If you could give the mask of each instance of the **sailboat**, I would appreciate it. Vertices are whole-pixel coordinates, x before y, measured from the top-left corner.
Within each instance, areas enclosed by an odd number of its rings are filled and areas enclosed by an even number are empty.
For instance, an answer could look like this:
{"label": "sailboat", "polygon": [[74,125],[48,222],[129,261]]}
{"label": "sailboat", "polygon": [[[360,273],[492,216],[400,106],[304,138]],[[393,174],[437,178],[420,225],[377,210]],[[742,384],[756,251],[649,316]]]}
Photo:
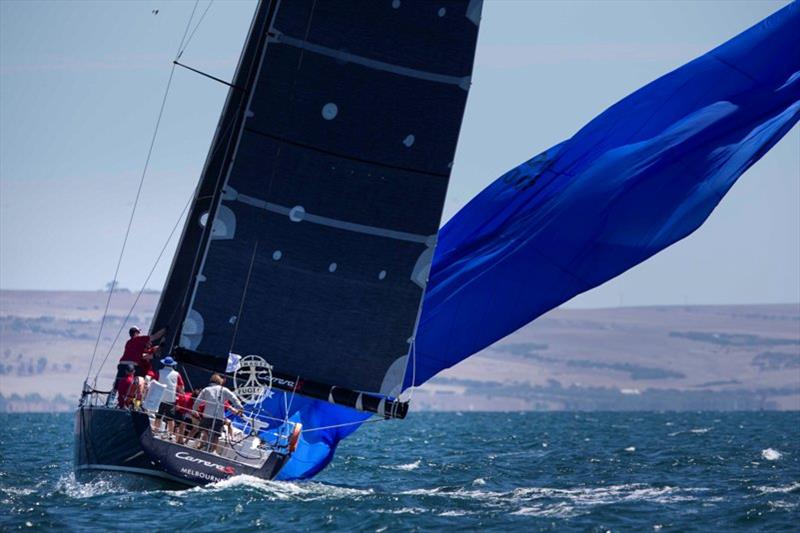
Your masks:
{"label": "sailboat", "polygon": [[245,401],[245,415],[230,417],[237,434],[219,454],[184,447],[154,432],[150,412],[103,407],[102,395],[87,386],[76,414],[76,470],[82,474],[100,470],[141,473],[194,486],[242,472],[275,480],[313,477],[331,461],[338,443],[367,420],[402,419],[410,409],[402,394],[581,293],[599,285],[691,234],[702,225],[737,180],[800,121],[800,2],[791,3],[730,40],[630,94],[587,123],[575,135],[515,167],[485,188],[439,230],[438,226],[470,80],[481,9],[480,1],[262,1],[258,6],[151,329],[168,328],[162,353],[172,353],[191,389],[204,386],[211,372],[220,372]]}
{"label": "sailboat", "polygon": [[[409,404],[400,397],[413,346],[469,87],[481,9],[480,0],[319,2],[308,0],[260,0],[255,12],[150,330],[166,330],[160,351],[175,358],[187,388],[204,388],[213,372],[221,374],[244,403],[244,413],[234,419],[235,438],[222,435],[223,447],[218,452],[196,440],[182,443],[158,427],[152,408],[121,409],[113,407],[92,387],[86,387],[75,417],[75,469],[82,476],[109,471],[157,477],[184,485],[202,485],[242,473],[273,480],[292,455],[301,432],[318,430],[290,420],[288,405],[306,398],[334,404],[363,418],[405,418]],[[280,394],[287,408],[276,414],[263,405]]]}

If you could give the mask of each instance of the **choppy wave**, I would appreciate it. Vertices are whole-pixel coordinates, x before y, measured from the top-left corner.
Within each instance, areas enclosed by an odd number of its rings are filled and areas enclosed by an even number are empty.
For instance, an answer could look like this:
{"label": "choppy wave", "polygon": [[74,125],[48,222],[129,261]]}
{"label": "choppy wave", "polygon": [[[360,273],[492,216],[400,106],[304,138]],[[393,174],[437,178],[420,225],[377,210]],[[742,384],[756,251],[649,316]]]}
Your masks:
{"label": "choppy wave", "polygon": [[126,484],[119,479],[112,475],[106,476],[101,475],[89,482],[80,482],[76,480],[74,473],[70,472],[61,476],[55,484],[54,494],[60,494],[77,499],[85,499],[110,494],[121,494],[129,492]]}
{"label": "choppy wave", "polygon": [[772,448],[768,448],[761,451],[761,455],[765,460],[772,461],[776,461],[782,458],[782,453]]}
{"label": "choppy wave", "polygon": [[763,494],[784,493],[800,493],[800,482],[795,482],[788,485],[782,486],[758,486],[754,488]]}
{"label": "choppy wave", "polygon": [[287,501],[309,501],[347,499],[356,500],[374,493],[373,489],[352,488],[311,481],[307,482],[270,481],[247,475],[238,475],[228,479],[211,484],[205,487],[197,487],[186,490],[182,493],[189,494],[196,492],[217,492],[235,489],[253,490],[262,498],[268,501],[282,500]]}
{"label": "choppy wave", "polygon": [[444,487],[421,488],[400,492],[401,495],[432,497],[445,499],[475,501],[493,508],[506,508],[514,515],[554,516],[567,517],[579,514],[594,506],[643,501],[658,504],[672,504],[686,502],[702,501],[707,503],[720,501],[721,498],[707,495],[710,489],[702,487],[691,488],[683,488],[668,486],[653,486],[641,484],[624,484],[611,486],[562,488],[544,487],[524,487],[506,491],[497,491]]}
{"label": "choppy wave", "polygon": [[[170,490],[158,481],[146,488],[133,488],[118,477],[102,475],[90,483],[78,483],[72,473],[70,445],[56,442],[52,435],[71,435],[71,417],[49,416],[51,427],[5,443],[0,460],[0,532],[25,527],[44,529],[93,529],[131,523],[146,529],[271,529],[288,525],[299,530],[439,530],[444,528],[493,531],[552,529],[592,530],[602,525],[603,530],[735,529],[743,520],[765,530],[793,529],[800,506],[800,449],[796,440],[796,414],[650,414],[594,414],[590,417],[545,412],[503,416],[469,413],[462,415],[417,413],[401,424],[373,424],[344,441],[330,467],[313,482],[273,482],[242,475],[201,488]],[[11,418],[10,432],[28,423],[26,417]],[[781,454],[777,461],[762,456],[769,449]],[[680,429],[674,440],[666,435]]]}
{"label": "choppy wave", "polygon": [[420,467],[421,463],[419,459],[413,462],[397,465],[383,465],[379,467],[384,469],[404,471],[411,471],[415,470]]}

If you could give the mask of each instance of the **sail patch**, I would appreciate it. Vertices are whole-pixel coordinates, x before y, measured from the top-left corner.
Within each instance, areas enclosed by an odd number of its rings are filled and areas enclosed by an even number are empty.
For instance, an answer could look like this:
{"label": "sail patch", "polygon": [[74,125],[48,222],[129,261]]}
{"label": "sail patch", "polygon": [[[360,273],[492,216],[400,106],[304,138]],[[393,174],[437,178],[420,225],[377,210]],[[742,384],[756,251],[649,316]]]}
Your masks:
{"label": "sail patch", "polygon": [[202,340],[204,329],[204,319],[194,308],[188,313],[181,330],[181,335],[180,344],[182,347],[195,350]]}
{"label": "sail patch", "polygon": [[[426,242],[426,247],[417,260],[411,275],[411,279],[415,284],[424,289],[427,284],[433,259],[436,241],[436,235],[431,235]],[[381,272],[385,275],[385,272]]]}
{"label": "sail patch", "polygon": [[321,112],[322,116],[325,120],[333,120],[337,116],[338,112],[338,106],[334,103],[330,102],[325,104],[322,108]]}
{"label": "sail patch", "polygon": [[401,386],[405,375],[408,358],[407,354],[397,358],[389,367],[383,379],[380,390],[380,394],[389,397],[398,397],[401,391]]}
{"label": "sail patch", "polygon": [[465,16],[473,23],[478,26],[480,21],[482,9],[483,0],[470,0],[470,3],[468,4]]}
{"label": "sail patch", "polygon": [[301,222],[305,217],[305,210],[303,206],[298,205],[294,207],[289,211],[289,219],[293,222]]}
{"label": "sail patch", "polygon": [[234,238],[236,227],[236,216],[230,208],[224,205],[220,205],[216,214],[212,228],[211,237],[212,240],[229,240]]}

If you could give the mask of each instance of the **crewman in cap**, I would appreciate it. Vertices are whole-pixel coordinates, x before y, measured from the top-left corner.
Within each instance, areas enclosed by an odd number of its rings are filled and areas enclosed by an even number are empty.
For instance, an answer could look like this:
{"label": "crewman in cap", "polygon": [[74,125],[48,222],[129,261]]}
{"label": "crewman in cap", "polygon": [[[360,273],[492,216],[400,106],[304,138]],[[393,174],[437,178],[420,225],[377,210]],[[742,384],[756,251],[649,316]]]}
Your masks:
{"label": "crewman in cap", "polygon": [[152,358],[152,350],[153,344],[160,340],[166,332],[166,327],[151,335],[141,335],[141,331],[137,326],[133,326],[129,330],[130,339],[126,342],[123,354],[118,365],[118,369],[117,378],[124,376],[127,368],[127,363],[132,363],[135,367],[135,375],[144,377],[151,367],[149,359]]}
{"label": "crewman in cap", "polygon": [[162,418],[166,419],[167,432],[171,435],[174,431],[174,422],[176,418],[175,404],[177,395],[184,393],[184,383],[181,375],[176,369],[177,363],[172,357],[168,356],[161,360],[163,367],[159,372],[158,382],[167,387],[163,393],[156,418],[157,427]]}

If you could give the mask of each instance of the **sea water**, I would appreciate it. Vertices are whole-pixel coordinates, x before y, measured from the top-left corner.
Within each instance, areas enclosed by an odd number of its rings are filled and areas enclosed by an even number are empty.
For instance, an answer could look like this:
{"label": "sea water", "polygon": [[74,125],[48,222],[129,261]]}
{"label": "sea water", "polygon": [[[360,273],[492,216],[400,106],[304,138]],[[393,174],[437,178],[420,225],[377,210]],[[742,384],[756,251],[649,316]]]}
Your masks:
{"label": "sea water", "polygon": [[800,530],[800,413],[411,413],[407,420],[370,423],[342,443],[332,464],[312,482],[267,482],[242,475],[204,488],[165,490],[156,485],[132,489],[126,481],[111,477],[84,484],[76,482],[72,473],[72,415],[14,414],[1,416],[3,431],[0,440],[0,530],[27,528],[69,530],[100,530],[104,529],[208,531],[248,529],[382,531],[460,529],[467,530],[696,531],[744,529]]}

